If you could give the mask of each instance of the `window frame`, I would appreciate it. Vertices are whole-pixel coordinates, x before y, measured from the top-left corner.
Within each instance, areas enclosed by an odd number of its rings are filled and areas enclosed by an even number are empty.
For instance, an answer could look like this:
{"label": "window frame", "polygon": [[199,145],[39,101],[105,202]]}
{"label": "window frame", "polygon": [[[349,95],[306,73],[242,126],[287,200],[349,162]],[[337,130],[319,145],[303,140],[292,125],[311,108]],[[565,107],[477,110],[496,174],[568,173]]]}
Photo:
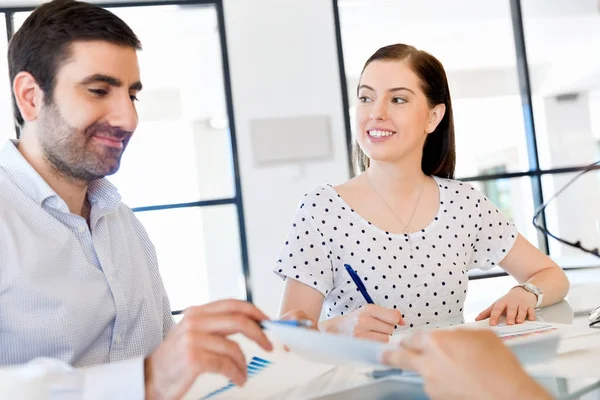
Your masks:
{"label": "window frame", "polygon": [[[544,202],[542,176],[550,174],[561,174],[584,171],[588,169],[588,165],[576,165],[565,167],[544,169],[540,167],[535,124],[532,103],[532,95],[523,21],[521,0],[508,0],[510,5],[512,28],[515,47],[519,88],[523,113],[529,169],[525,171],[515,172],[496,173],[483,175],[461,177],[457,178],[464,182],[475,181],[487,181],[510,178],[530,177],[534,210],[542,206]],[[350,116],[350,110],[347,86],[347,77],[345,69],[338,0],[332,0],[337,48],[344,121],[346,136],[350,176],[354,175],[352,163],[352,149],[353,145]],[[549,255],[549,237],[545,234],[538,231],[539,250]],[[470,279],[478,279],[506,275],[506,273],[495,271],[491,272],[470,274]],[[540,222],[546,227],[546,216],[544,212],[540,216]],[[572,269],[587,268],[587,266],[569,266],[562,269]],[[594,170],[600,169],[600,165],[590,168]]]}
{"label": "window frame", "polygon": [[[246,300],[252,303],[252,293],[250,283],[250,274],[249,259],[244,212],[240,170],[232,96],[231,78],[230,71],[225,26],[224,6],[222,0],[184,0],[168,1],[160,0],[155,1],[111,2],[91,2],[104,8],[149,7],[170,5],[181,6],[214,6],[216,11],[221,53],[221,59],[230,142],[230,149],[232,157],[233,175],[235,191],[235,195],[230,197],[181,203],[161,204],[150,204],[138,207],[132,209],[134,213],[141,212],[154,212],[177,208],[202,207],[208,207],[232,204],[236,206],[240,246],[240,256],[244,278],[243,292]],[[21,7],[0,7],[0,12],[5,15],[7,35],[9,42],[14,32],[14,14],[18,12],[29,12],[34,10],[36,6],[25,6]],[[18,139],[18,130],[14,133]],[[174,311],[174,315],[181,311]]]}

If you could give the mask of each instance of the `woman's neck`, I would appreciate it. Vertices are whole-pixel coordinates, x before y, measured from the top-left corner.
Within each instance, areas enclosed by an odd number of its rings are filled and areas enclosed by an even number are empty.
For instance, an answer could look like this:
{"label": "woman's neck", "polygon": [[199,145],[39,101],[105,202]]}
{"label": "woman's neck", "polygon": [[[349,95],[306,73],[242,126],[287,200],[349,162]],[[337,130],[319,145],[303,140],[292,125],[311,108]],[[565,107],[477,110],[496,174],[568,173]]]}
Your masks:
{"label": "woman's neck", "polygon": [[400,196],[408,196],[420,190],[426,178],[420,167],[416,168],[412,165],[407,165],[379,162],[372,162],[365,174],[370,182],[380,193],[395,197]]}

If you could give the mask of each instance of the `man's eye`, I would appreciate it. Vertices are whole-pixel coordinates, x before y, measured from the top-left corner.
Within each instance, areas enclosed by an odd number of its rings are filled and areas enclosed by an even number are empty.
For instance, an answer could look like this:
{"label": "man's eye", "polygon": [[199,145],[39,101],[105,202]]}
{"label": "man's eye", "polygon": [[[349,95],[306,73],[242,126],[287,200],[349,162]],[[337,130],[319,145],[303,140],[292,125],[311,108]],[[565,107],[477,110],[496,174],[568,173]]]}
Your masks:
{"label": "man's eye", "polygon": [[107,91],[103,89],[89,89],[90,92],[96,95],[101,96],[105,96],[107,93]]}

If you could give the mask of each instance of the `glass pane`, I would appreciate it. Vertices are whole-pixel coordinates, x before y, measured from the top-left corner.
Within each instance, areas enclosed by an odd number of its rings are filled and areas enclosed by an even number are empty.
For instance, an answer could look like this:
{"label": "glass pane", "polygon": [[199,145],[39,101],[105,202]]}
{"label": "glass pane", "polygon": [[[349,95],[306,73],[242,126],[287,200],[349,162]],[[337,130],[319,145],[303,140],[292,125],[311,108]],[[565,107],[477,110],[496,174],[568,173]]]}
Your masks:
{"label": "glass pane", "polygon": [[[230,141],[223,84],[220,41],[215,6],[140,6],[129,8],[115,8],[110,10],[129,24],[141,41],[144,49],[138,54],[144,89],[138,97],[139,126],[123,157],[120,171],[109,179],[118,186],[125,202],[133,207],[161,204],[181,203],[218,198],[229,198],[235,195]],[[14,25],[20,26],[28,13],[17,13]]]}
{"label": "glass pane", "polygon": [[0,148],[4,145],[5,141],[11,138],[16,138],[15,128],[13,116],[13,110],[11,96],[12,91],[10,81],[9,79],[7,55],[8,45],[6,32],[5,15],[6,14],[0,13],[0,51],[3,56],[0,62]]}
{"label": "glass pane", "polygon": [[14,31],[16,32],[22,25],[27,18],[31,13],[30,11],[25,11],[27,12],[18,12],[13,14],[13,21]]}
{"label": "glass pane", "polygon": [[232,298],[245,299],[244,284],[240,252],[239,232],[235,204],[211,207],[196,207],[140,212],[135,214],[141,220],[156,248],[162,277],[173,309],[182,309],[186,307],[224,298]]}
{"label": "glass pane", "polygon": [[368,57],[380,47],[395,43],[405,43],[429,52],[441,61],[447,71],[454,111],[457,153],[457,176],[461,177],[481,175],[483,171],[501,164],[509,172],[528,170],[528,161],[521,101],[520,96],[509,2],[505,0],[482,1],[472,0],[453,1],[435,0],[424,2],[408,0],[384,1],[367,1],[339,0],[341,29],[347,81],[352,117],[356,103],[356,89],[362,68]]}
{"label": "glass pane", "polygon": [[486,195],[490,201],[496,205],[502,213],[515,223],[520,233],[536,247],[539,245],[538,240],[537,231],[532,223],[533,213],[534,213],[531,180],[528,176],[520,178],[511,178],[469,182],[477,189]]}
{"label": "glass pane", "polygon": [[600,157],[600,116],[598,112],[600,108],[600,60],[592,49],[600,48],[600,15],[597,1],[546,0],[522,0],[522,4],[527,53],[532,84],[532,98],[541,167],[546,169],[559,167],[590,164]]}
{"label": "glass pane", "polygon": [[[560,195],[550,202],[546,210],[546,223],[549,231],[560,238],[572,242],[581,241],[582,246],[593,249],[600,246],[600,171],[591,171],[580,177]],[[544,175],[542,179],[544,198],[547,201],[577,175],[577,173],[560,174]],[[555,258],[564,259],[565,264],[571,264],[567,258],[584,260],[594,256],[589,256],[579,250],[563,244],[549,237],[550,254]],[[582,260],[583,265],[588,264]],[[595,261],[597,265],[597,257]]]}

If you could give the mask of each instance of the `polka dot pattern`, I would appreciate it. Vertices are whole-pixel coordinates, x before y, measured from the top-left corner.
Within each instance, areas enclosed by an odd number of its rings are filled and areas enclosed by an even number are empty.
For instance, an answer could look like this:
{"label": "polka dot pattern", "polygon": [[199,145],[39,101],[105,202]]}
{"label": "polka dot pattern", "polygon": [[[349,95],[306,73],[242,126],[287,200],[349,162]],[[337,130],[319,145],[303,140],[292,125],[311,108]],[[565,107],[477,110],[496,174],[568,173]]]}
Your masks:
{"label": "polka dot pattern", "polygon": [[435,177],[440,193],[439,212],[425,229],[410,234],[411,251],[406,235],[384,231],[363,218],[344,201],[330,185],[316,187],[302,198],[274,271],[282,277],[295,279],[319,291],[325,296],[324,307],[328,318],[349,314],[366,303],[344,268],[346,262],[356,270],[376,304],[399,310],[403,313],[408,326],[416,327],[462,316],[468,281],[467,270],[475,268],[488,269],[498,264],[511,249],[518,235],[516,227],[481,193],[467,183]]}

